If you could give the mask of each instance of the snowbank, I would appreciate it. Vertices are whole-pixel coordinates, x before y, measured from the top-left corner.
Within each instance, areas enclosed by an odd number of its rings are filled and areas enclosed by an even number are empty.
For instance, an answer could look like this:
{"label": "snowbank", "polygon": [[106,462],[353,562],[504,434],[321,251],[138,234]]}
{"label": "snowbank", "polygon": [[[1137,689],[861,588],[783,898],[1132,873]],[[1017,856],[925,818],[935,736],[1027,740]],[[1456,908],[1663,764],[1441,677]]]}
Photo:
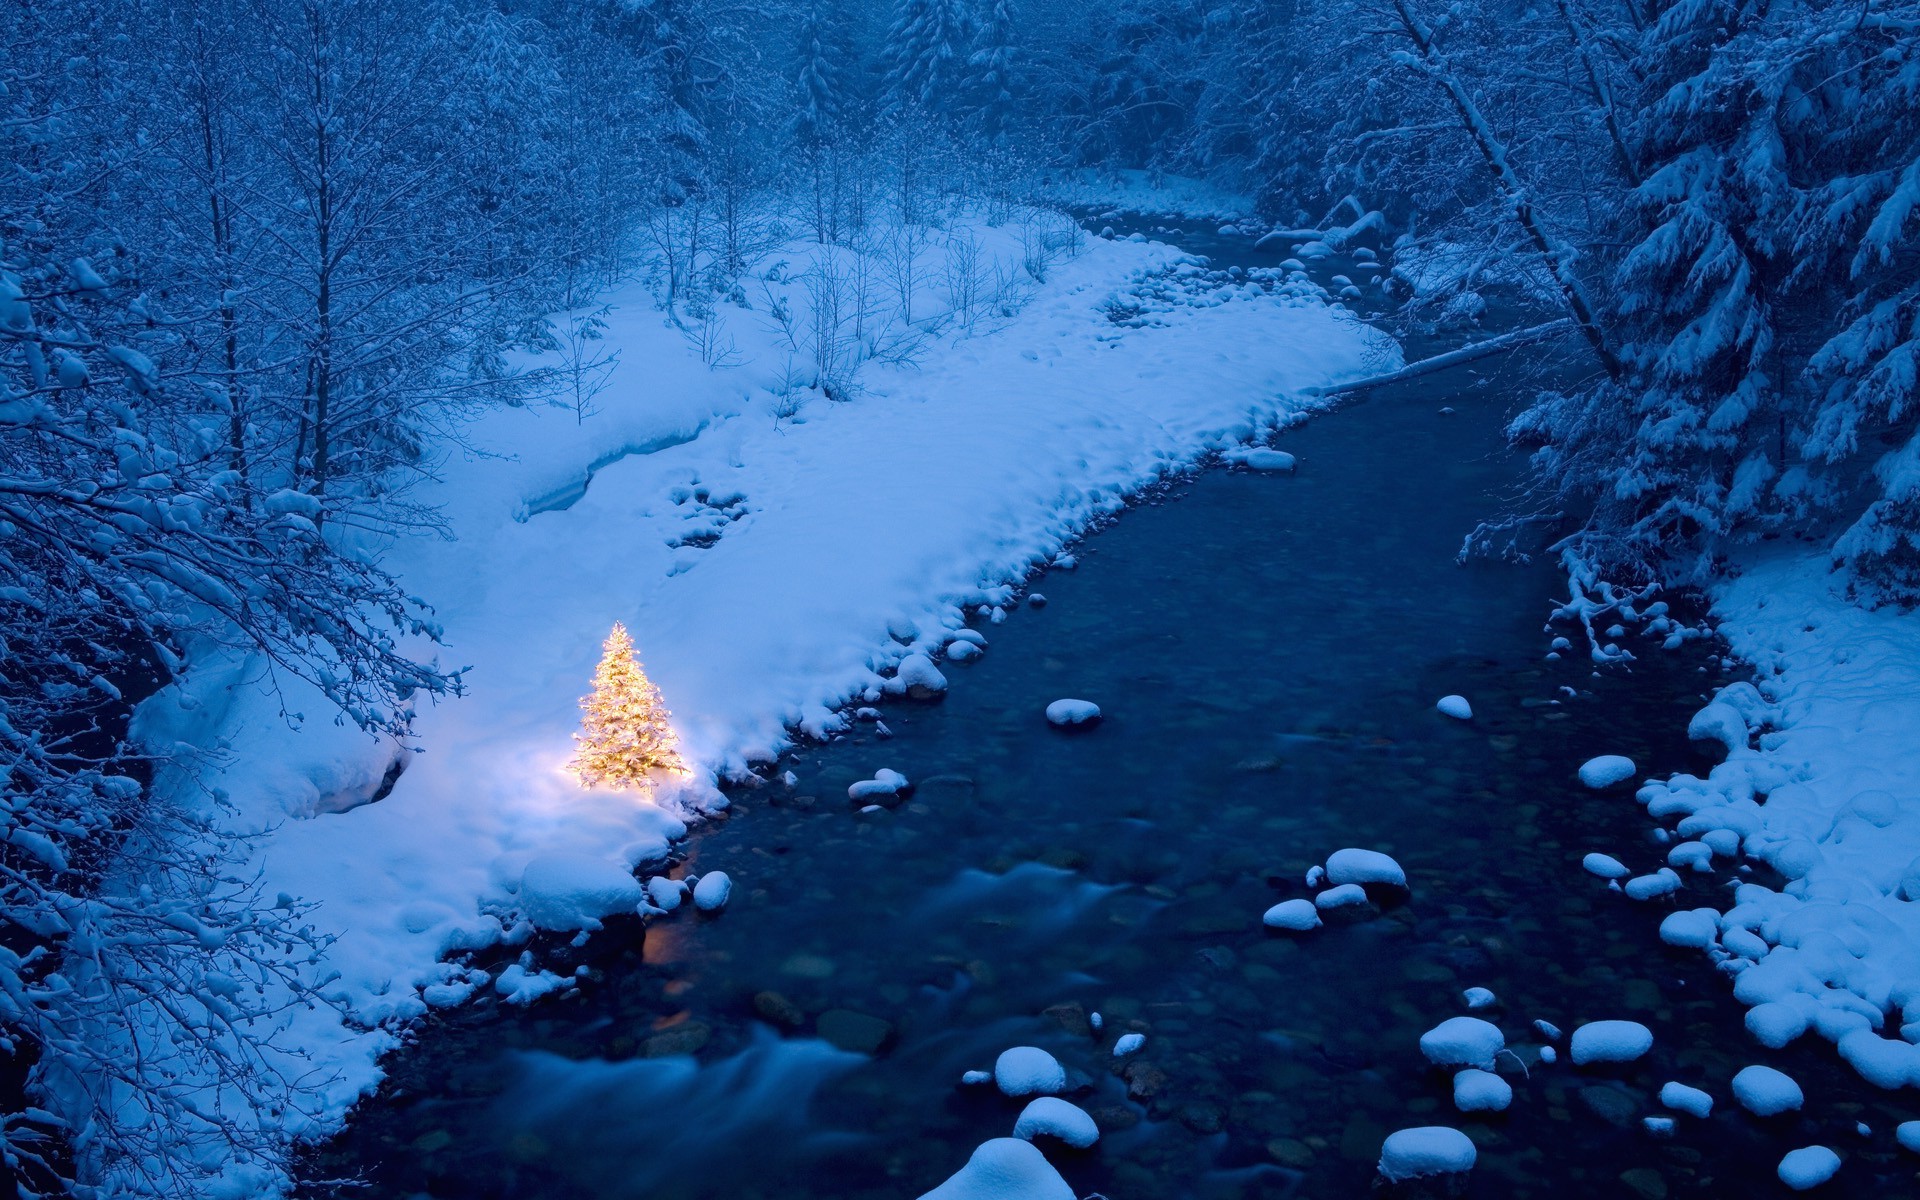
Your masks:
{"label": "snowbank", "polygon": [[[1734,853],[1769,864],[1788,881],[1778,890],[1756,883],[1740,883],[1726,912],[1697,909],[1667,917],[1662,930],[1670,942],[1701,946],[1732,980],[1735,997],[1752,1007],[1745,1022],[1756,1040],[1775,1048],[1811,1031],[1830,1041],[1864,1078],[1882,1087],[1920,1086],[1920,903],[1920,781],[1920,759],[1912,753],[1920,723],[1920,618],[1892,610],[1867,611],[1848,602],[1823,558],[1784,554],[1751,561],[1714,595],[1715,621],[1735,654],[1754,666],[1754,682],[1729,685],[1693,720],[1691,732],[1726,755],[1704,778],[1684,774],[1643,786],[1637,795],[1653,814],[1704,849],[1684,855],[1698,868],[1731,867]],[[1710,884],[1691,895],[1723,904],[1724,892]]]}

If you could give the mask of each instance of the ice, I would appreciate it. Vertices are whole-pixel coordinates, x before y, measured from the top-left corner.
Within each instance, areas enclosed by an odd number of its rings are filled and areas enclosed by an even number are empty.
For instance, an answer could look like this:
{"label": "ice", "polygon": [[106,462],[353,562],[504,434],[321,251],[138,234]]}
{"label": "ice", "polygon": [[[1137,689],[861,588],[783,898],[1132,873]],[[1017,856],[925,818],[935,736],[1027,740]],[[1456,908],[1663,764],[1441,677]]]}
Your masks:
{"label": "ice", "polygon": [[1494,992],[1484,987],[1471,987],[1462,992],[1462,998],[1467,1007],[1471,1010],[1477,1010],[1491,1007],[1497,1003],[1497,998]]}
{"label": "ice", "polygon": [[1472,709],[1469,701],[1463,695],[1451,694],[1442,697],[1436,704],[1437,711],[1446,716],[1463,721],[1472,719]]}
{"label": "ice", "polygon": [[1092,702],[1076,699],[1060,699],[1050,703],[1045,710],[1046,719],[1055,727],[1077,727],[1090,726],[1100,721],[1102,717],[1101,709]]}
{"label": "ice", "polygon": [[1504,1035],[1496,1025],[1479,1018],[1461,1016],[1448,1019],[1420,1036],[1420,1048],[1429,1062],[1440,1067],[1471,1067],[1491,1072],[1496,1057],[1506,1045]]}
{"label": "ice", "polygon": [[1065,1070],[1051,1054],[1040,1048],[1029,1046],[1017,1046],[1002,1052],[997,1058],[994,1069],[994,1079],[1001,1093],[1013,1097],[1031,1096],[1056,1093],[1064,1089],[1066,1082]]}
{"label": "ice", "polygon": [[1280,902],[1267,909],[1262,918],[1263,924],[1270,928],[1298,931],[1307,931],[1320,927],[1321,923],[1315,903],[1307,899],[1296,898]]}
{"label": "ice", "polygon": [[529,860],[522,871],[518,894],[522,913],[538,927],[555,931],[594,930],[601,928],[601,918],[618,913],[635,913],[646,892],[631,871],[608,859],[581,853],[549,853]]}
{"label": "ice", "polygon": [[1772,1067],[1756,1064],[1744,1068],[1734,1076],[1731,1085],[1735,1099],[1753,1114],[1766,1117],[1800,1109],[1804,1102],[1804,1095],[1800,1087],[1791,1077]]}
{"label": "ice", "polygon": [[1406,888],[1406,874],[1394,859],[1383,853],[1367,849],[1345,848],[1331,854],[1326,864],[1326,879],[1334,885],[1357,884],[1375,884]]}
{"label": "ice", "polygon": [[1570,1042],[1571,1059],[1577,1065],[1630,1062],[1644,1056],[1652,1047],[1654,1040],[1651,1030],[1641,1023],[1627,1020],[1603,1020],[1585,1024],[1575,1029]]}
{"label": "ice", "polygon": [[1595,852],[1586,854],[1582,861],[1583,869],[1600,878],[1612,880],[1624,879],[1631,875],[1631,870],[1618,860],[1606,854]]}
{"label": "ice", "polygon": [[1031,1101],[1017,1118],[1013,1133],[1016,1138],[1031,1141],[1037,1136],[1051,1136],[1072,1147],[1083,1149],[1093,1146],[1099,1137],[1099,1130],[1093,1119],[1076,1105],[1056,1097],[1046,1096]]}
{"label": "ice", "polygon": [[1144,1034],[1134,1032],[1121,1035],[1116,1041],[1112,1050],[1112,1056],[1116,1058],[1123,1057],[1135,1053],[1144,1046],[1146,1039]]}
{"label": "ice", "polygon": [[1511,1085],[1499,1076],[1488,1071],[1475,1068],[1470,1068],[1456,1073],[1453,1084],[1453,1096],[1456,1107],[1460,1112],[1503,1111],[1511,1104],[1513,1094]]}
{"label": "ice", "polygon": [[1579,769],[1579,777],[1588,788],[1603,789],[1631,778],[1637,769],[1632,759],[1618,755],[1604,755],[1587,760]]}
{"label": "ice", "polygon": [[1473,1142],[1459,1130],[1442,1126],[1427,1126],[1399,1130],[1385,1139],[1378,1167],[1379,1174],[1392,1183],[1426,1176],[1462,1173],[1472,1169],[1478,1155]]}
{"label": "ice", "polygon": [[1076,1193],[1031,1143],[1017,1138],[997,1138],[984,1143],[976,1149],[964,1167],[933,1190],[923,1195],[919,1200],[1076,1200]]}
{"label": "ice", "polygon": [[1788,1152],[1781,1160],[1777,1173],[1781,1181],[1794,1191],[1809,1190],[1832,1179],[1841,1166],[1841,1160],[1835,1152],[1825,1146],[1810,1146]]}
{"label": "ice", "polygon": [[727,904],[732,890],[732,881],[725,871],[713,871],[700,877],[694,887],[692,895],[696,909],[707,912],[717,912]]}
{"label": "ice", "polygon": [[1659,1095],[1661,1103],[1671,1109],[1699,1118],[1705,1118],[1710,1115],[1714,1102],[1712,1096],[1703,1090],[1675,1081],[1669,1081],[1662,1086]]}
{"label": "ice", "polygon": [[1345,884],[1329,888],[1319,893],[1314,900],[1316,907],[1323,911],[1368,904],[1369,899],[1364,888],[1357,884]]}
{"label": "ice", "polygon": [[1673,912],[1664,918],[1659,928],[1659,937],[1669,945],[1688,948],[1702,948],[1713,944],[1717,938],[1719,930],[1717,911],[1709,908],[1701,908]]}

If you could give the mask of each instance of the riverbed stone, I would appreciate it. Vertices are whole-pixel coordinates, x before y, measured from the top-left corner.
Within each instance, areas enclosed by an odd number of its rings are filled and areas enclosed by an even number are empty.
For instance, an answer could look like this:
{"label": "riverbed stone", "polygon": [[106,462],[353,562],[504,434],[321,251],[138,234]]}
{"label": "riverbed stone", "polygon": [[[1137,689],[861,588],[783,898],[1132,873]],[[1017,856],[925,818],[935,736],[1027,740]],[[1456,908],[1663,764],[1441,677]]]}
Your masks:
{"label": "riverbed stone", "polygon": [[797,1029],[804,1025],[806,1020],[804,1011],[792,1000],[778,991],[766,990],[756,994],[753,999],[755,1011],[770,1023],[788,1030]]}
{"label": "riverbed stone", "polygon": [[1286,1166],[1302,1169],[1311,1166],[1315,1156],[1312,1148],[1304,1142],[1293,1138],[1276,1138],[1267,1142],[1265,1146],[1267,1152],[1274,1161]]}
{"label": "riverbed stone", "polygon": [[970,802],[975,795],[975,782],[970,776],[949,773],[932,776],[922,780],[916,790],[919,800],[934,806]]}
{"label": "riverbed stone", "polygon": [[1167,1085],[1168,1077],[1165,1072],[1151,1063],[1141,1060],[1131,1060],[1123,1068],[1121,1074],[1127,1083],[1129,1097],[1137,1101],[1151,1100]]}
{"label": "riverbed stone", "polygon": [[653,1058],[693,1055],[704,1047],[711,1037],[711,1028],[703,1023],[690,1021],[648,1037],[641,1045],[642,1057]]}
{"label": "riverbed stone", "polygon": [[871,1056],[877,1054],[893,1036],[893,1026],[885,1020],[848,1009],[833,1009],[821,1014],[816,1023],[817,1032],[822,1039],[841,1049]]}
{"label": "riverbed stone", "polygon": [[1090,1037],[1093,1031],[1087,1011],[1080,1002],[1065,1002],[1050,1006],[1042,1011],[1042,1015],[1052,1021],[1069,1034],[1081,1037]]}

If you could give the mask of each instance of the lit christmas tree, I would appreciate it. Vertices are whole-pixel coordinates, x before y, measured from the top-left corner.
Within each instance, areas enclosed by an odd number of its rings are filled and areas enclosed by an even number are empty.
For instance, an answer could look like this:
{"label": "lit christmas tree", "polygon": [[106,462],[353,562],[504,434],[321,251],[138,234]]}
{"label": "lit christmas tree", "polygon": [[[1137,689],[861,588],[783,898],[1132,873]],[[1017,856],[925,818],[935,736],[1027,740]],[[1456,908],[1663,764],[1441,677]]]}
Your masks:
{"label": "lit christmas tree", "polygon": [[578,746],[571,766],[585,786],[621,789],[648,789],[651,785],[650,772],[660,771],[682,776],[689,772],[677,749],[677,740],[669,725],[670,715],[657,688],[647,679],[634,652],[633,643],[623,624],[616,623],[603,645],[603,655],[595,672],[593,692],[579,701],[585,714],[582,731],[574,736]]}

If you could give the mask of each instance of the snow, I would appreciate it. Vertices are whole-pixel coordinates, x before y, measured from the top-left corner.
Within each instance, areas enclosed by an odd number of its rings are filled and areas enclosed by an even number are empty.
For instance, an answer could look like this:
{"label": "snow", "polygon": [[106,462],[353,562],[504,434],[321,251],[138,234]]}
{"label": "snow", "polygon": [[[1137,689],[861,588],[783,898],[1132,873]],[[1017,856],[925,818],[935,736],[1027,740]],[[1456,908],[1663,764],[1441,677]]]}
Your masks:
{"label": "snow", "polygon": [[1777,1172],[1781,1181],[1795,1191],[1808,1190],[1830,1180],[1839,1170],[1842,1161],[1835,1152],[1825,1146],[1810,1146],[1791,1151],[1782,1158]]}
{"label": "snow", "polygon": [[1504,1111],[1511,1104],[1513,1093],[1511,1085],[1495,1073],[1471,1067],[1456,1073],[1453,1083],[1453,1097],[1456,1108],[1461,1112]]}
{"label": "snow", "polygon": [[1364,887],[1358,884],[1343,884],[1320,892],[1314,899],[1315,906],[1322,911],[1329,911],[1340,908],[1364,905],[1370,903]]}
{"label": "snow", "polygon": [[1048,722],[1057,727],[1083,727],[1098,723],[1102,716],[1100,708],[1092,702],[1071,698],[1055,700],[1048,705],[1044,713]]}
{"label": "snow", "polygon": [[1037,1047],[1021,1046],[1008,1049],[998,1056],[993,1071],[995,1083],[1004,1095],[1015,1097],[1049,1094],[1063,1090],[1066,1084],[1065,1070],[1051,1054]]}
{"label": "snow", "polygon": [[1662,867],[1657,872],[1632,878],[1623,886],[1624,893],[1630,899],[1640,901],[1650,900],[1673,894],[1681,888],[1681,881],[1678,875],[1669,868]]}
{"label": "snow", "polygon": [[1464,1133],[1450,1127],[1429,1126],[1399,1130],[1385,1138],[1378,1166],[1379,1174],[1391,1182],[1401,1182],[1424,1176],[1461,1173],[1471,1170],[1477,1158],[1477,1152],[1473,1143]]}
{"label": "snow", "polygon": [[1265,447],[1249,447],[1230,450],[1222,454],[1223,461],[1261,471],[1289,472],[1296,469],[1297,461],[1293,454]]}
{"label": "snow", "polygon": [[647,880],[645,887],[648,900],[658,909],[668,912],[675,910],[688,896],[690,890],[683,881],[674,880],[664,876],[655,876]]}
{"label": "snow", "polygon": [[1603,1020],[1584,1024],[1573,1031],[1569,1047],[1572,1061],[1577,1065],[1630,1062],[1638,1059],[1651,1050],[1654,1040],[1651,1030],[1641,1023],[1627,1020]]}
{"label": "snow", "polygon": [[1116,1058],[1127,1056],[1140,1050],[1145,1044],[1146,1039],[1144,1034],[1135,1032],[1121,1035],[1116,1041],[1112,1050],[1112,1056]]}
{"label": "snow", "polygon": [[1903,1148],[1920,1155],[1920,1120],[1902,1122],[1896,1127],[1895,1134],[1897,1141]]}
{"label": "snow", "polygon": [[1660,1102],[1668,1108],[1702,1119],[1710,1115],[1714,1102],[1712,1096],[1703,1090],[1675,1081],[1669,1081],[1662,1086],[1659,1095]]}
{"label": "snow", "polygon": [[543,930],[566,931],[601,928],[601,918],[618,913],[635,913],[646,892],[631,872],[604,858],[578,853],[554,853],[533,858],[523,869],[518,891],[522,912]]}
{"label": "snow", "polygon": [[1029,1141],[1042,1135],[1054,1137],[1072,1147],[1083,1149],[1093,1146],[1099,1137],[1099,1130],[1092,1117],[1077,1106],[1067,1101],[1051,1096],[1036,1099],[1029,1103],[1017,1118],[1013,1133],[1014,1137]]}
{"label": "snow", "polygon": [[1491,1072],[1496,1057],[1505,1046],[1505,1038],[1498,1027],[1480,1018],[1459,1016],[1448,1019],[1422,1035],[1420,1039],[1421,1051],[1431,1064],[1441,1067],[1471,1067]]}
{"label": "snow", "polygon": [[1663,919],[1658,934],[1665,943],[1678,947],[1701,948],[1714,944],[1719,934],[1718,911],[1708,908],[1674,911]]}
{"label": "snow", "polygon": [[1600,878],[1612,880],[1624,879],[1631,875],[1631,870],[1615,858],[1602,853],[1594,852],[1583,856],[1582,865],[1584,870]]}
{"label": "snow", "polygon": [[[464,429],[409,500],[437,506],[448,533],[402,534],[384,550],[385,565],[436,607],[447,660],[466,667],[467,696],[423,709],[417,720],[418,753],[383,800],[367,804],[395,759],[395,745],[333,724],[310,689],[275,694],[255,661],[205,656],[190,677],[141,706],[136,732],[154,746],[226,746],[218,758],[180,758],[156,784],[249,839],[242,874],[258,874],[263,890],[315,902],[321,931],[338,935],[322,965],[331,1004],[290,1013],[280,1037],[300,1075],[332,1080],[307,1096],[316,1117],[288,1134],[321,1137],[380,1079],[378,1060],[456,968],[441,959],[525,934],[519,889],[529,862],[555,853],[600,857],[610,872],[658,867],[702,809],[724,805],[711,783],[771,761],[797,738],[841,731],[850,700],[946,684],[932,660],[974,608],[1007,604],[1024,580],[1135,491],[1326,402],[1308,390],[1391,365],[1391,343],[1305,293],[1250,296],[1157,312],[1154,328],[1116,327],[1101,306],[1143,275],[1184,261],[1172,247],[1089,240],[1078,257],[1058,259],[1018,316],[997,330],[930,336],[913,365],[870,365],[855,400],[831,404],[808,392],[797,414],[778,416],[781,351],[764,315],[721,306],[743,365],[711,371],[639,284],[607,293],[605,348],[620,356],[590,416],[538,406],[494,410]],[[608,627],[618,619],[633,631],[641,660],[669,706],[694,778],[657,794],[584,792],[566,769],[583,695]],[[1021,228],[956,223],[1017,266]],[[798,242],[779,251],[797,273],[821,248]],[[683,543],[686,533],[718,536],[709,546]]]}
{"label": "snow", "polygon": [[1579,777],[1586,786],[1593,789],[1603,789],[1631,778],[1638,770],[1632,759],[1618,755],[1604,755],[1587,760],[1579,769]]}
{"label": "snow", "polygon": [[1309,931],[1322,925],[1315,902],[1300,898],[1296,898],[1280,902],[1267,909],[1262,918],[1264,925],[1269,928],[1297,931]]}
{"label": "snow", "polygon": [[1920,1085],[1920,1048],[1890,1035],[1920,1014],[1920,893],[1920,808],[1920,761],[1910,753],[1913,729],[1920,728],[1920,643],[1911,614],[1858,607],[1845,596],[1846,577],[1832,575],[1825,556],[1778,552],[1746,558],[1713,592],[1713,616],[1734,654],[1753,665],[1753,678],[1724,686],[1691,722],[1690,733],[1719,744],[1726,756],[1703,777],[1685,774],[1647,783],[1638,794],[1651,815],[1725,858],[1740,854],[1772,867],[1788,881],[1779,888],[1743,883],[1718,918],[1718,942],[1702,944],[1709,954],[1733,956],[1724,963],[1736,998],[1750,1006],[1745,1025],[1759,1043],[1776,1049],[1811,1031],[1836,1045],[1842,1059],[1876,1086]]}
{"label": "snow", "polygon": [[918,1200],[1075,1200],[1076,1193],[1031,1143],[1017,1138],[997,1138],[984,1143],[976,1149],[964,1167],[937,1187],[921,1196]]}
{"label": "snow", "polygon": [[1759,1116],[1772,1116],[1801,1108],[1804,1102],[1804,1095],[1799,1085],[1789,1076],[1775,1068],[1756,1064],[1744,1068],[1734,1076],[1731,1086],[1736,1100],[1749,1111]]}
{"label": "snow", "polygon": [[1477,1010],[1492,1007],[1497,1003],[1497,998],[1495,993],[1485,987],[1470,987],[1462,993],[1462,1000],[1470,1010]]}
{"label": "snow", "polygon": [[859,781],[849,786],[848,793],[850,801],[857,804],[869,803],[904,795],[912,787],[906,775],[890,769],[881,769],[870,779]]}
{"label": "snow", "polygon": [[1463,721],[1471,719],[1473,714],[1470,703],[1463,695],[1451,694],[1442,697],[1435,705],[1437,711],[1446,716]]}
{"label": "snow", "polygon": [[692,898],[697,909],[707,912],[717,912],[727,904],[732,890],[732,881],[726,872],[714,871],[701,876],[693,888]]}
{"label": "snow", "polygon": [[1366,849],[1346,848],[1337,851],[1330,855],[1326,864],[1326,879],[1335,885],[1358,884],[1374,884],[1405,888],[1407,883],[1405,872],[1393,858],[1381,852]]}

